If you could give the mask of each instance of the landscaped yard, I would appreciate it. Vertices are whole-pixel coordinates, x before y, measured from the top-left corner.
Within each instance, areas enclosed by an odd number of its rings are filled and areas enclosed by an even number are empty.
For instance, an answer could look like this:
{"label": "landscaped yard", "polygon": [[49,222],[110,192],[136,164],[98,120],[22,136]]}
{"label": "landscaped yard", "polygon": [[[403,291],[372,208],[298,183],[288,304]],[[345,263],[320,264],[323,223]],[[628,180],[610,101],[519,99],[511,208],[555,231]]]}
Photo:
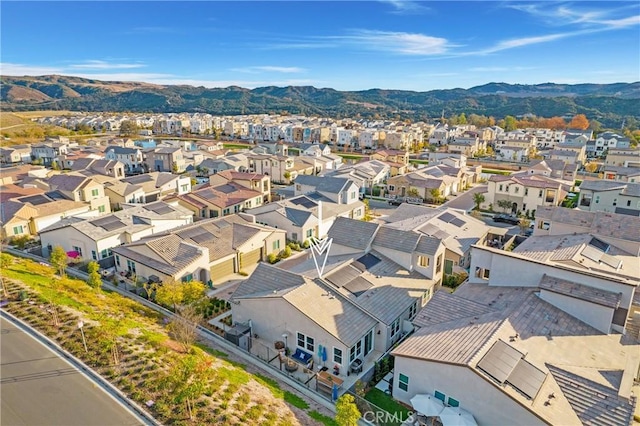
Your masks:
{"label": "landscaped yard", "polygon": [[[370,402],[376,406],[384,410],[392,416],[389,417],[394,417],[403,421],[409,417],[411,410],[395,401],[391,396],[374,387],[366,392],[364,399]],[[400,424],[402,421],[395,422],[390,420],[387,424],[391,425]]]}
{"label": "landscaped yard", "polygon": [[[51,267],[31,261],[2,254],[2,276],[10,302],[3,308],[31,325],[87,364],[142,406],[149,405],[148,411],[162,424],[312,424],[317,421],[329,424],[322,420],[325,414],[319,413],[305,400],[290,391],[282,390],[276,381],[265,376],[250,374],[243,365],[232,361],[224,352],[213,350],[203,344],[187,344],[175,334],[170,337],[165,319],[156,312],[116,293],[93,289],[81,280],[57,277]],[[78,320],[83,320],[87,346],[86,353],[78,327]]]}

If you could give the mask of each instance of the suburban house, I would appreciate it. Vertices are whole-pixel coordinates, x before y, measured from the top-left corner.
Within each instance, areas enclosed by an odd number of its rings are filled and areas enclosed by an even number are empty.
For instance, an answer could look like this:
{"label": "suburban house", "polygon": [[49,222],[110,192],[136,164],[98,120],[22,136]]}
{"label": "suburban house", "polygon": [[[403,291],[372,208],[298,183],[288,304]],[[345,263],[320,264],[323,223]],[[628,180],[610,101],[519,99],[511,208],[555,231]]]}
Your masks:
{"label": "suburban house", "polygon": [[536,210],[540,206],[555,206],[560,204],[568,192],[561,183],[545,176],[532,174],[524,176],[512,176],[495,175],[491,176],[488,181],[488,191],[485,195],[485,200],[481,207],[486,208],[490,205],[494,210],[498,209],[498,201],[505,200],[511,202],[511,212],[516,213]]}
{"label": "suburban house", "polygon": [[572,140],[571,142],[567,142],[556,145],[555,149],[550,152],[553,152],[554,150],[565,151],[572,151],[577,154],[576,161],[579,164],[586,164],[586,141],[583,142],[578,140]]}
{"label": "suburban house", "polygon": [[547,153],[548,158],[552,160],[560,160],[566,163],[571,164],[576,164],[581,163],[579,159],[579,153],[573,150],[565,149],[553,149]]}
{"label": "suburban house", "polygon": [[376,160],[388,163],[391,168],[391,176],[393,176],[406,173],[407,169],[409,165],[409,152],[402,150],[382,149],[384,150],[379,150],[370,155],[370,160]]}
{"label": "suburban house", "polygon": [[277,154],[261,154],[249,153],[247,156],[249,164],[249,172],[266,175],[270,176],[272,182],[281,183],[287,183],[294,179],[297,175],[294,169],[294,159],[285,155]]}
{"label": "suburban house", "polygon": [[272,253],[277,254],[285,247],[285,232],[253,223],[250,219],[239,215],[226,216],[228,217],[202,221],[161,234],[148,237],[136,242],[114,248],[116,272],[123,275],[133,274],[142,279],[163,282],[172,279],[178,281],[200,280],[204,283],[221,283],[223,278],[256,264]]}
{"label": "suburban house", "polygon": [[501,247],[505,240],[507,229],[488,226],[482,221],[460,211],[442,206],[435,209],[424,206],[403,203],[390,215],[383,219],[388,228],[401,230],[418,232],[425,235],[440,239],[445,249],[444,265],[444,274],[450,274],[457,272],[468,272],[471,259],[471,249],[473,245],[488,245],[494,247]]}
{"label": "suburban house", "polygon": [[578,167],[578,165],[574,163],[567,163],[561,160],[556,160],[546,159],[544,160],[537,160],[530,163],[529,167],[524,168],[519,172],[512,173],[511,176],[530,176],[537,175],[565,181],[572,186],[575,180]]}
{"label": "suburban house", "polygon": [[51,176],[45,181],[51,192],[49,194],[55,192],[59,198],[63,198],[77,202],[84,202],[90,204],[90,209],[98,212],[98,214],[105,214],[111,212],[110,202],[109,198],[105,194],[103,185],[93,178],[78,174],[59,174]]}
{"label": "suburban house", "polygon": [[211,186],[216,186],[231,182],[234,182],[246,188],[254,190],[262,193],[263,202],[267,203],[271,201],[271,186],[270,177],[267,175],[262,175],[254,173],[245,173],[228,170],[209,176],[209,182]]}
{"label": "suburban house", "polygon": [[105,160],[89,158],[84,158],[75,160],[71,166],[71,170],[90,177],[96,175],[100,175],[110,177],[117,179],[121,179],[125,177],[125,167],[120,161],[114,160]]}
{"label": "suburban house", "polygon": [[68,142],[44,142],[46,143],[35,144],[31,145],[31,156],[34,160],[41,161],[41,164],[47,166],[51,166],[58,156],[67,154],[69,149]]}
{"label": "suburban house", "polygon": [[371,160],[369,161],[359,162],[355,164],[344,166],[337,170],[323,173],[322,176],[350,179],[358,185],[361,193],[366,193],[371,194],[371,190],[376,186],[380,186],[384,184],[391,175],[392,168],[388,163],[378,160]]}
{"label": "suburban house", "polygon": [[471,137],[456,137],[448,141],[448,153],[460,154],[471,157],[477,154],[478,152],[486,150],[486,142],[479,139],[476,135]]}
{"label": "suburban house", "polygon": [[245,154],[238,153],[216,157],[218,158],[206,158],[195,168],[200,170],[200,175],[204,175],[206,176],[227,170],[231,170],[239,172],[248,172],[249,168],[249,160]]}
{"label": "suburban house", "polygon": [[580,195],[577,207],[583,210],[592,211],[602,211],[629,214],[637,216],[640,215],[640,183],[625,182],[606,180],[585,180],[580,186]]}
{"label": "suburban house", "polygon": [[452,167],[459,168],[463,168],[467,166],[467,156],[460,154],[456,154],[445,152],[428,152],[428,159],[429,165],[434,165],[443,164]]}
{"label": "suburban house", "polygon": [[29,145],[13,145],[15,146],[0,147],[0,162],[7,164],[18,163],[30,163],[32,159],[31,158],[32,147]]}
{"label": "suburban house", "polygon": [[66,218],[40,231],[40,239],[43,249],[43,256],[47,257],[54,246],[62,246],[66,252],[75,252],[74,255],[89,260],[100,260],[111,256],[113,248],[121,245],[139,240],[144,237],[189,224],[193,222],[193,216],[191,212],[177,205],[172,205],[160,201],[143,205],[124,206],[124,209],[99,218],[87,219],[72,217]]}
{"label": "suburban house", "polygon": [[370,222],[338,218],[327,235],[331,242],[324,270],[318,271],[312,259],[304,253],[275,265],[261,264],[247,280],[242,281],[231,297],[233,318],[236,323],[250,323],[252,332],[266,345],[272,345],[286,334],[292,351],[305,352],[305,357],[320,362],[317,351],[320,344],[327,349],[328,362],[338,367],[340,380],[345,380],[355,362],[369,366],[412,329],[409,322],[432,295],[435,283],[437,259],[443,257],[444,249],[438,239],[411,232],[395,232]]}
{"label": "suburban house", "polygon": [[627,167],[613,166],[605,165],[602,171],[604,179],[609,180],[615,180],[634,183],[635,182],[640,182],[640,167]]}
{"label": "suburban house", "polygon": [[[484,247],[482,254],[474,253],[472,257],[484,265],[492,262],[496,266],[486,278],[477,278],[461,286],[452,295],[439,290],[412,322],[419,329],[393,350],[394,364],[393,397],[404,404],[411,405],[411,399],[418,394],[425,394],[441,401],[443,406],[461,409],[468,413],[464,424],[493,425],[519,424],[533,425],[632,424],[636,400],[631,391],[631,385],[637,377],[640,351],[637,343],[623,335],[599,330],[585,318],[574,314],[577,307],[586,312],[592,307],[594,316],[611,311],[626,298],[617,292],[622,285],[599,278],[584,279],[587,275],[550,267],[540,268],[529,265],[502,264],[496,257],[518,257]],[[494,272],[505,271],[494,279]],[[529,262],[518,259],[513,262]]]}
{"label": "suburban house", "polygon": [[599,134],[595,140],[595,149],[598,156],[601,156],[606,153],[606,151],[611,149],[630,148],[630,140],[615,133],[607,131]]}
{"label": "suburban house", "polygon": [[640,149],[631,149],[629,148],[625,149],[617,148],[615,149],[609,149],[606,156],[604,164],[610,166],[633,167],[640,168]]}
{"label": "suburban house", "polygon": [[55,199],[45,194],[26,195],[7,200],[3,200],[0,204],[0,222],[2,226],[2,238],[5,239],[26,236],[34,237],[43,229],[57,222],[66,217],[79,215],[83,216],[96,215],[96,210],[92,211],[89,204],[66,199]]}
{"label": "suburban house", "polygon": [[[322,215],[321,210],[325,208],[327,202],[316,201],[304,195],[299,196],[270,203],[256,208],[245,210],[245,213],[255,218],[255,222],[261,224],[286,231],[286,239],[292,241],[302,243],[312,237],[320,238],[319,231],[320,227],[319,225]],[[324,229],[329,229],[330,225],[325,227]]]}
{"label": "suburban house", "polygon": [[[104,154],[106,159],[119,161],[123,164],[127,175],[141,173],[145,172],[145,165],[142,150],[137,147],[130,147],[110,146],[105,149]],[[155,168],[151,170],[156,170]]]}
{"label": "suburban house", "polygon": [[158,147],[146,151],[146,157],[144,161],[147,170],[152,171],[180,173],[184,171],[186,166],[183,152],[181,147]]}
{"label": "suburban house", "polygon": [[528,161],[529,157],[529,148],[522,147],[518,146],[508,145],[498,145],[495,149],[496,156],[503,160],[507,161],[524,162]]}
{"label": "suburban house", "polygon": [[228,181],[227,183],[217,184],[213,185],[209,183],[200,186],[195,190],[190,193],[171,197],[170,199],[177,199],[178,203],[184,207],[192,211],[196,219],[203,218],[216,218],[229,215],[262,205],[264,194],[259,190],[251,189],[246,187],[239,183]]}

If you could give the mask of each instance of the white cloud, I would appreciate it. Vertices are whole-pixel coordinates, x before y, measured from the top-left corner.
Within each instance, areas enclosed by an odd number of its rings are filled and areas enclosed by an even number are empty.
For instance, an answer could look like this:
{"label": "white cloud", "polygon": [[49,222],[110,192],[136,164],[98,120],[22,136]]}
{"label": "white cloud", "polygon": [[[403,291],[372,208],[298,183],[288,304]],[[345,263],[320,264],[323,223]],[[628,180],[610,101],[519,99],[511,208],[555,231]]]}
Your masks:
{"label": "white cloud", "polygon": [[207,80],[183,78],[176,76],[168,78],[159,78],[142,80],[149,83],[164,85],[185,85],[202,86],[209,88],[237,86],[250,89],[258,87],[273,86],[300,86],[317,85],[319,81],[308,79],[267,80]]}
{"label": "white cloud", "polygon": [[246,73],[254,74],[258,74],[264,72],[287,73],[302,73],[308,70],[298,67],[293,67],[271,66],[249,66],[251,67],[235,68],[231,69],[231,71]]}
{"label": "white cloud", "polygon": [[422,14],[430,11],[430,8],[421,3],[416,1],[404,0],[379,0],[383,3],[391,5],[394,9],[390,13],[401,15]]}
{"label": "white cloud", "polygon": [[111,63],[101,60],[88,60],[83,63],[79,64],[75,64],[69,65],[69,68],[74,69],[99,70],[122,69],[126,69],[141,68],[145,66],[144,64],[140,63]]}
{"label": "white cloud", "polygon": [[56,67],[46,66],[38,66],[21,64],[9,63],[0,63],[0,75],[21,76],[26,75],[35,76],[53,74],[63,74],[65,69]]}
{"label": "white cloud", "polygon": [[628,11],[629,9],[637,11],[637,4],[634,6],[631,4],[616,8],[609,7],[606,9],[597,9],[592,4],[584,3],[577,7],[567,4],[562,4],[555,6],[551,4],[524,4],[514,3],[507,6],[539,18],[551,25],[555,26],[578,25],[584,27],[600,27],[600,29],[607,29],[622,28],[639,24],[640,22],[640,15],[625,17],[619,16]]}
{"label": "white cloud", "polygon": [[446,53],[451,46],[447,40],[443,38],[429,36],[417,33],[395,32],[364,30],[358,30],[353,33],[353,35],[341,37],[335,37],[350,43],[358,45],[371,50],[377,50],[406,55],[436,55]]}
{"label": "white cloud", "polygon": [[511,67],[500,67],[495,66],[491,67],[474,67],[467,70],[470,72],[498,72],[521,71],[526,71],[531,70],[536,68],[532,67],[523,67],[519,66]]}

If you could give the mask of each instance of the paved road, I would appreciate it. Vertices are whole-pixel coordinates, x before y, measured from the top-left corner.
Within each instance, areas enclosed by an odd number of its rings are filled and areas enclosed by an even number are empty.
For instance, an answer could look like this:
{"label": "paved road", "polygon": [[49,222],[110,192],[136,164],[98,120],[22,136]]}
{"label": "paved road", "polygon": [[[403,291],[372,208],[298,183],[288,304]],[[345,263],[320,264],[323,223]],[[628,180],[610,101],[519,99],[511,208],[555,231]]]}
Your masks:
{"label": "paved road", "polygon": [[141,425],[140,421],[121,405],[54,352],[3,318],[0,319],[2,333],[0,342],[1,424],[9,426],[61,425],[68,426],[110,426]]}

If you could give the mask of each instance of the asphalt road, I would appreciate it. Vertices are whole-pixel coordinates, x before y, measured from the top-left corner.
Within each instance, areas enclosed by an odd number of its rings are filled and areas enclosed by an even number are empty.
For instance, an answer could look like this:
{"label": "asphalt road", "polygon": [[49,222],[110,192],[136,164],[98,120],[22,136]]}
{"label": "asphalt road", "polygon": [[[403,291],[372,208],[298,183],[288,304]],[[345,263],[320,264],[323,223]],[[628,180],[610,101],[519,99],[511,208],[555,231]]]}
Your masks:
{"label": "asphalt road", "polygon": [[467,211],[470,211],[475,205],[473,198],[473,194],[480,192],[481,193],[487,193],[487,184],[482,184],[474,187],[462,194],[454,197],[445,203],[444,205],[451,208],[460,209]]}
{"label": "asphalt road", "polygon": [[141,425],[140,421],[118,402],[51,350],[3,318],[0,318],[1,331],[0,342],[0,425],[5,426],[34,426],[38,425],[85,426],[110,426]]}

